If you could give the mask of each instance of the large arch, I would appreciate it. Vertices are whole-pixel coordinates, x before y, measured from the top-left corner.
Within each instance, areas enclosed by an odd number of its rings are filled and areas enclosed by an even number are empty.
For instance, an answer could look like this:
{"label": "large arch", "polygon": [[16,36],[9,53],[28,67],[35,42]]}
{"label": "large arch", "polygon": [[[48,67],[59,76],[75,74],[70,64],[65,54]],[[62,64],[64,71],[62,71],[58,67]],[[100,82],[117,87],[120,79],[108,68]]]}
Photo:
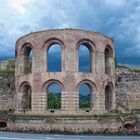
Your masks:
{"label": "large arch", "polygon": [[50,72],[61,72],[62,70],[62,52],[61,45],[57,43],[54,43],[50,45],[47,51],[47,71]]}
{"label": "large arch", "polygon": [[114,65],[113,62],[113,51],[110,45],[107,45],[105,48],[104,54],[105,56],[104,60],[105,58],[105,74],[107,75],[111,75],[112,74],[113,66]]}
{"label": "large arch", "polygon": [[58,83],[52,82],[54,83],[49,84],[47,90],[47,109],[61,109],[61,93],[62,91],[61,87]]}
{"label": "large arch", "polygon": [[83,39],[85,40],[80,40],[77,45],[78,47],[77,46],[78,61],[77,63],[78,67],[78,71],[81,72],[92,72],[92,64],[93,58],[92,54],[93,54],[94,43],[89,40]]}
{"label": "large arch", "polygon": [[20,93],[22,94],[21,99],[21,110],[31,110],[32,99],[31,98],[32,94],[31,96],[32,92],[32,90],[30,84],[27,82],[23,82],[20,87]]}
{"label": "large arch", "polygon": [[20,67],[20,72],[24,74],[28,74],[32,72],[32,45],[29,43],[24,43],[21,48],[20,52],[22,57],[21,56]]}
{"label": "large arch", "polygon": [[[50,37],[52,38],[48,38],[47,41],[46,39],[41,49],[43,50],[44,60],[44,62],[45,66],[44,64],[45,70],[45,71],[50,72],[59,72],[64,71],[64,55],[65,51],[64,50],[65,46],[63,41],[61,39],[54,37]],[[48,52],[51,46],[55,45],[55,44],[59,45],[61,48],[61,56],[59,60],[59,63],[62,65],[55,71],[56,70],[52,70],[54,71],[48,70]],[[56,57],[55,53],[54,56]],[[53,66],[55,66],[54,64]]]}
{"label": "large arch", "polygon": [[80,84],[79,89],[79,108],[82,109],[87,108],[91,108],[91,99],[92,89],[90,84],[88,83],[82,83],[84,84]]}
{"label": "large arch", "polygon": [[[82,109],[86,108],[84,109],[89,108],[91,109],[95,107],[96,97],[97,88],[95,84],[96,83],[94,83],[91,81],[87,79],[86,79],[84,80],[83,80],[78,84],[76,89],[77,89],[78,96],[79,100],[79,105],[78,103],[80,109],[84,108]],[[82,102],[80,98],[82,98],[79,96],[83,94],[84,96],[84,94],[87,95],[87,101],[86,99],[84,104],[83,102],[83,107],[81,106],[81,102]],[[87,88],[85,90],[87,89],[89,91],[86,91],[87,93],[84,92],[83,88]],[[80,90],[80,88],[82,85],[86,87],[82,87]],[[80,93],[81,92],[83,93]]]}
{"label": "large arch", "polygon": [[61,102],[62,92],[64,92],[64,87],[63,85],[60,81],[53,79],[50,80],[44,83],[43,87],[42,89],[45,94],[46,92],[46,109],[61,109]]}
{"label": "large arch", "polygon": [[106,85],[105,90],[105,108],[107,111],[111,111],[113,106],[113,84],[114,83],[110,82]]}

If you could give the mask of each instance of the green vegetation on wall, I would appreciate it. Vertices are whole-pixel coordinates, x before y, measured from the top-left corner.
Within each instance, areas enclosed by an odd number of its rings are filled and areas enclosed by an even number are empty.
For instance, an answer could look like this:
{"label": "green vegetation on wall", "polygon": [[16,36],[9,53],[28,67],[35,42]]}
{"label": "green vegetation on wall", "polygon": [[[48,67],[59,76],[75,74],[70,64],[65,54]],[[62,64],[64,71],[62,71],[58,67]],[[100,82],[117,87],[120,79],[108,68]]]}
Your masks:
{"label": "green vegetation on wall", "polygon": [[140,67],[131,67],[127,65],[123,64],[118,64],[117,63],[116,68],[125,68],[131,70],[129,71],[140,72]]}
{"label": "green vegetation on wall", "polygon": [[14,62],[9,61],[9,64],[8,62],[7,66],[5,70],[0,70],[0,76],[7,76],[14,75],[15,71],[15,66]]}

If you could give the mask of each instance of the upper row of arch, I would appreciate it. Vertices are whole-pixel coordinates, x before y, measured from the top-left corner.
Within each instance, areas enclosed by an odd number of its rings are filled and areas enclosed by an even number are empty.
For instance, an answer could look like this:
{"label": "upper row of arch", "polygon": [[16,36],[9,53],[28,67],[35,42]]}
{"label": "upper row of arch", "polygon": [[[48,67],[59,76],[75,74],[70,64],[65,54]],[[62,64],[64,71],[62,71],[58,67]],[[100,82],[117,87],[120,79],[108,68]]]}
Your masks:
{"label": "upper row of arch", "polygon": [[[64,42],[58,38],[50,38],[46,40],[42,46],[41,49],[44,49],[45,48],[48,50],[51,45],[55,44],[59,44],[62,50],[64,50],[65,46]],[[76,49],[78,49],[81,44],[86,45],[89,49],[91,52],[92,52],[97,49],[96,44],[91,39],[85,38],[86,39],[81,39],[78,41],[77,41],[76,45]],[[24,44],[20,45],[19,51],[20,55],[23,51],[24,47],[26,47],[30,46],[30,47],[32,50],[34,45],[31,45],[35,43],[30,42],[25,42],[27,43],[22,43]],[[106,46],[107,46],[113,55],[113,49],[112,45],[108,44],[106,44],[104,50],[105,52]],[[17,56],[17,51],[16,54]],[[47,48],[46,47],[47,45]]]}

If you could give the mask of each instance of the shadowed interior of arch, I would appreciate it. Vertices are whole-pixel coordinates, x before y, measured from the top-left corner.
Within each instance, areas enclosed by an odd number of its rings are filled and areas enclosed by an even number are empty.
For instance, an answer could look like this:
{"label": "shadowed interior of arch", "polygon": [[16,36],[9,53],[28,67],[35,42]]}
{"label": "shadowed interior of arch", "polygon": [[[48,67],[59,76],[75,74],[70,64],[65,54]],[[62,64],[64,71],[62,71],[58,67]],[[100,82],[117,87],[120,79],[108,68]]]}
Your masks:
{"label": "shadowed interior of arch", "polygon": [[80,85],[79,90],[79,108],[90,108],[91,104],[90,100],[91,102],[91,88],[89,84],[85,83],[84,83]]}
{"label": "shadowed interior of arch", "polygon": [[51,83],[48,87],[47,92],[47,109],[60,109],[61,107],[61,91],[62,93],[60,85],[54,82],[55,83]]}
{"label": "shadowed interior of arch", "polygon": [[60,45],[56,43],[56,44],[51,45],[49,49],[48,50],[48,72],[60,72],[61,70],[61,46]]}
{"label": "shadowed interior of arch", "polygon": [[111,74],[112,66],[112,54],[113,56],[112,51],[111,49],[108,45],[105,50],[105,74],[110,75]]}
{"label": "shadowed interior of arch", "polygon": [[107,85],[105,89],[105,109],[109,111],[112,109],[112,97],[113,87],[112,83],[111,83]]}
{"label": "shadowed interior of arch", "polygon": [[28,83],[26,83],[24,84],[23,85],[21,88],[23,89],[21,89],[22,97],[21,105],[23,110],[30,110],[31,108],[31,94],[32,90],[31,92],[31,87]]}
{"label": "shadowed interior of arch", "polygon": [[27,44],[23,46],[22,51],[24,52],[22,52],[24,57],[23,58],[23,64],[24,64],[23,68],[23,72],[24,74],[28,74],[32,72],[32,48],[30,44]]}
{"label": "shadowed interior of arch", "polygon": [[2,128],[7,127],[7,123],[3,121],[1,121],[0,124],[0,128]]}

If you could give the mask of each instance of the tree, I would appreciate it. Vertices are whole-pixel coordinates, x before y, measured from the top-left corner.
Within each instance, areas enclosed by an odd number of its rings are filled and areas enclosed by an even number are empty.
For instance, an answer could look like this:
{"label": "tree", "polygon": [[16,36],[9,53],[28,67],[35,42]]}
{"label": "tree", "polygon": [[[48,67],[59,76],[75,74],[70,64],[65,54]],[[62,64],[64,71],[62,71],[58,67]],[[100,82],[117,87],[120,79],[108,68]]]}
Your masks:
{"label": "tree", "polygon": [[49,92],[48,95],[48,101],[47,99],[48,103],[48,109],[60,109],[61,107],[61,97],[57,96],[54,92]]}

